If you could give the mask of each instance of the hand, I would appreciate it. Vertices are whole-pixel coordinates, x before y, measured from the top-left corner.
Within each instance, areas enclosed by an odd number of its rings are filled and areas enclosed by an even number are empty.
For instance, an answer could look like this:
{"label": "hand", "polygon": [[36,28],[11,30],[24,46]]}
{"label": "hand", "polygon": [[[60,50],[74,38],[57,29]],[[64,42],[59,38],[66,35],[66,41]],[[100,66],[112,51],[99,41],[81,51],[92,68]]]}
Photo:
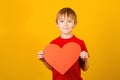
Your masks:
{"label": "hand", "polygon": [[87,59],[88,57],[88,53],[86,51],[82,51],[80,54],[80,58],[83,59]]}
{"label": "hand", "polygon": [[38,59],[41,59],[39,60],[43,59],[43,51],[40,51],[38,54]]}

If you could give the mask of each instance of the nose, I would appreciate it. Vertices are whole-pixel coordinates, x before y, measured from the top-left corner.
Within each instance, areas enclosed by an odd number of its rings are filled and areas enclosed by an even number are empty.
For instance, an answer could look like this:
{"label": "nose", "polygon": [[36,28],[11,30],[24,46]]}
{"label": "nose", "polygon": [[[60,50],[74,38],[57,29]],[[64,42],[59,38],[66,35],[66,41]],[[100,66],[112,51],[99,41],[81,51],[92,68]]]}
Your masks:
{"label": "nose", "polygon": [[67,20],[66,22],[65,20],[64,26],[68,26]]}

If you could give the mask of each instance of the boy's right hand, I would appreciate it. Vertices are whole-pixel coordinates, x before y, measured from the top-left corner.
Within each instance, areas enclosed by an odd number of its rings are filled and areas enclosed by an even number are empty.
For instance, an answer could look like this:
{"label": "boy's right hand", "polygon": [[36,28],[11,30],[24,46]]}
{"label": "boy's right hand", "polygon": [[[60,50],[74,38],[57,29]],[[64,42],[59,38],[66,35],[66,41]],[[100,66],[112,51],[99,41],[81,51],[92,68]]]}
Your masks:
{"label": "boy's right hand", "polygon": [[43,51],[39,51],[41,52],[38,52],[38,59],[42,61],[46,66],[48,69],[52,70],[52,68],[46,61],[43,56]]}
{"label": "boy's right hand", "polygon": [[38,59],[40,60],[44,59],[43,56],[43,51],[40,51],[38,54]]}

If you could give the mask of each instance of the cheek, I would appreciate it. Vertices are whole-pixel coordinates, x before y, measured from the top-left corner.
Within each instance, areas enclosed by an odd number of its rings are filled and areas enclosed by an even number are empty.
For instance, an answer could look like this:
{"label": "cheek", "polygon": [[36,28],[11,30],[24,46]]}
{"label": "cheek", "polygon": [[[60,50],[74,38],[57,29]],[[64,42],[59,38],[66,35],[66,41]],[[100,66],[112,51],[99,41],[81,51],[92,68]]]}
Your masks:
{"label": "cheek", "polygon": [[76,26],[72,23],[68,25],[70,26],[68,27],[72,27]]}
{"label": "cheek", "polygon": [[60,23],[57,24],[58,27],[62,27],[64,25]]}

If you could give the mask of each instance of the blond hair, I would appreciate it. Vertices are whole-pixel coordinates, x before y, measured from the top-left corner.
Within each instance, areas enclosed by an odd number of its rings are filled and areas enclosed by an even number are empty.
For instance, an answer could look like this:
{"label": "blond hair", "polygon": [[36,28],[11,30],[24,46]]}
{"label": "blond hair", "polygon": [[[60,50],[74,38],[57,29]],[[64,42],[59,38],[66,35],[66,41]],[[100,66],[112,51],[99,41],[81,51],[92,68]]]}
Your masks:
{"label": "blond hair", "polygon": [[74,20],[76,25],[77,21],[77,17],[76,14],[74,10],[70,8],[63,8],[57,13],[56,18],[56,23],[58,23],[58,17],[63,15],[68,17],[72,17]]}

